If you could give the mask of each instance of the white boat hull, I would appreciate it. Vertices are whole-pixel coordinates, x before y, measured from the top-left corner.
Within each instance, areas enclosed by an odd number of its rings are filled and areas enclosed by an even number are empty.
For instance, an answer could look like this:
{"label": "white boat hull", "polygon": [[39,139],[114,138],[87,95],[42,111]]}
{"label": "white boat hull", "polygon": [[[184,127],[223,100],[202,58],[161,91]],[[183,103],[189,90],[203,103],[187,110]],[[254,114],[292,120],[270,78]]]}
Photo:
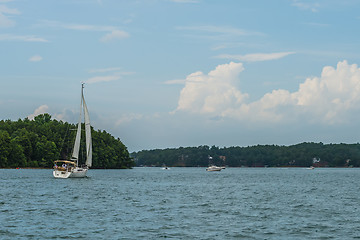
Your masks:
{"label": "white boat hull", "polygon": [[206,167],[206,171],[220,171],[224,168],[215,166],[211,166],[207,168]]}
{"label": "white boat hull", "polygon": [[221,171],[221,169],[206,169],[206,171]]}
{"label": "white boat hull", "polygon": [[83,168],[75,168],[70,171],[63,171],[55,169],[53,172],[53,176],[56,178],[82,178],[86,177],[87,171],[89,169]]}
{"label": "white boat hull", "polygon": [[53,176],[56,178],[69,178],[69,177],[71,174],[71,172],[65,171],[54,170],[53,172]]}

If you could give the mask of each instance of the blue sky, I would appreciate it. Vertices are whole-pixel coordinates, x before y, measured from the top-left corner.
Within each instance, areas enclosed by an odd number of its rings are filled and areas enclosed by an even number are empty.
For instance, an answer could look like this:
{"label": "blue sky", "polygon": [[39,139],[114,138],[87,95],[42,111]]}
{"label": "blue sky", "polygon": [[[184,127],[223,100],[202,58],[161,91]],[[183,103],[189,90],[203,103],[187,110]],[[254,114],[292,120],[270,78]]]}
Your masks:
{"label": "blue sky", "polygon": [[226,146],[245,146],[261,144],[289,145],[302,142],[347,143],[359,143],[360,133],[360,58],[359,32],[360,18],[360,2],[355,0],[282,0],[276,1],[260,0],[228,1],[202,0],[146,0],[142,1],[96,0],[0,0],[0,119],[32,118],[38,114],[47,112],[57,119],[75,123],[78,117],[81,83],[86,82],[85,95],[94,128],[104,130],[121,139],[131,152],[146,149],[207,145]]}

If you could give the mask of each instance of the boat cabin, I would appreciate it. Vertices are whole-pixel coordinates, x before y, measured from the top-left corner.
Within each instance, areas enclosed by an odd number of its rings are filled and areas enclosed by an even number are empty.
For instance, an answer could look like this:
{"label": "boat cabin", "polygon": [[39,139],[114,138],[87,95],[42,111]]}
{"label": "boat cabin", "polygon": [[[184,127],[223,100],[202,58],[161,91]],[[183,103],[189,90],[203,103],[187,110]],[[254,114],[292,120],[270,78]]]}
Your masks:
{"label": "boat cabin", "polygon": [[75,162],[66,160],[56,160],[54,163],[54,169],[60,171],[69,171],[73,168],[75,168]]}

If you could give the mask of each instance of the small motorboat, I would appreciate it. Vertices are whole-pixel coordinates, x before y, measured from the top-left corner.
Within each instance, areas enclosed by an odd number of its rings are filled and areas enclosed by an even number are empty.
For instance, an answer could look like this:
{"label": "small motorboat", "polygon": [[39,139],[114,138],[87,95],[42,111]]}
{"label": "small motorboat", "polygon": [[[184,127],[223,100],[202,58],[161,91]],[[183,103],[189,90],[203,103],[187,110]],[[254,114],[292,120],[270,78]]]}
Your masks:
{"label": "small motorboat", "polygon": [[207,169],[206,167],[206,171],[220,171],[224,168],[220,167],[214,165],[209,166]]}

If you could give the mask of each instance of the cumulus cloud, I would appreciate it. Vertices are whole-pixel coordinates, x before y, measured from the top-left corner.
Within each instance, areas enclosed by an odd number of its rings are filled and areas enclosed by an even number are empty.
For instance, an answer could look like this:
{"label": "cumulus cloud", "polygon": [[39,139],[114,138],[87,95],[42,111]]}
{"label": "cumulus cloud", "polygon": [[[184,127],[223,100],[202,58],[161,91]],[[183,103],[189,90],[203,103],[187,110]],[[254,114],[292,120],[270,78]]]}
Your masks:
{"label": "cumulus cloud", "polygon": [[35,116],[46,113],[48,111],[49,107],[46,105],[42,105],[40,106],[36,109],[35,109],[34,113],[31,114],[27,117],[31,120],[33,120]]}
{"label": "cumulus cloud", "polygon": [[100,41],[105,42],[110,42],[110,41],[123,39],[129,37],[129,34],[126,32],[119,30],[114,30],[112,31],[101,38]]}
{"label": "cumulus cloud", "polygon": [[226,109],[239,107],[243,101],[247,96],[247,94],[242,94],[235,86],[238,79],[238,74],[244,70],[242,63],[230,63],[217,66],[215,70],[211,71],[207,74],[200,72],[191,73],[185,80],[185,87],[182,89],[178,103],[177,111],[182,110],[193,112],[208,113],[219,113]]}
{"label": "cumulus cloud", "polygon": [[30,58],[29,59],[30,62],[37,62],[42,60],[43,58],[42,57],[38,55],[35,55]]}
{"label": "cumulus cloud", "polygon": [[224,54],[217,56],[217,58],[226,59],[232,59],[240,61],[249,62],[266,61],[270,60],[274,60],[282,58],[295,53],[296,52],[279,52],[277,53],[259,53],[243,55],[236,55]]}
{"label": "cumulus cloud", "polygon": [[343,121],[346,114],[353,109],[358,108],[360,101],[360,97],[359,93],[360,87],[360,70],[356,64],[349,65],[346,60],[337,64],[337,69],[330,66],[324,67],[320,77],[307,78],[304,83],[300,84],[298,91],[291,94],[291,97],[296,100],[296,105],[305,108],[310,112],[314,113],[314,114],[323,116],[323,120],[333,123]]}
{"label": "cumulus cloud", "polygon": [[197,72],[189,75],[186,80],[185,86],[181,91],[177,109],[190,112],[194,112],[202,114],[206,113],[228,118],[232,118],[253,121],[279,122],[286,121],[294,121],[300,119],[310,122],[320,122],[328,124],[332,124],[347,121],[351,112],[360,110],[360,68],[355,64],[349,65],[346,60],[338,63],[336,68],[329,66],[324,67],[320,77],[309,78],[299,85],[298,91],[293,92],[283,89],[278,89],[266,94],[258,100],[253,102],[248,103],[244,101],[248,95],[237,89],[235,84],[238,80],[238,74],[243,71],[243,67],[241,63],[233,63],[221,65],[207,75]]}

